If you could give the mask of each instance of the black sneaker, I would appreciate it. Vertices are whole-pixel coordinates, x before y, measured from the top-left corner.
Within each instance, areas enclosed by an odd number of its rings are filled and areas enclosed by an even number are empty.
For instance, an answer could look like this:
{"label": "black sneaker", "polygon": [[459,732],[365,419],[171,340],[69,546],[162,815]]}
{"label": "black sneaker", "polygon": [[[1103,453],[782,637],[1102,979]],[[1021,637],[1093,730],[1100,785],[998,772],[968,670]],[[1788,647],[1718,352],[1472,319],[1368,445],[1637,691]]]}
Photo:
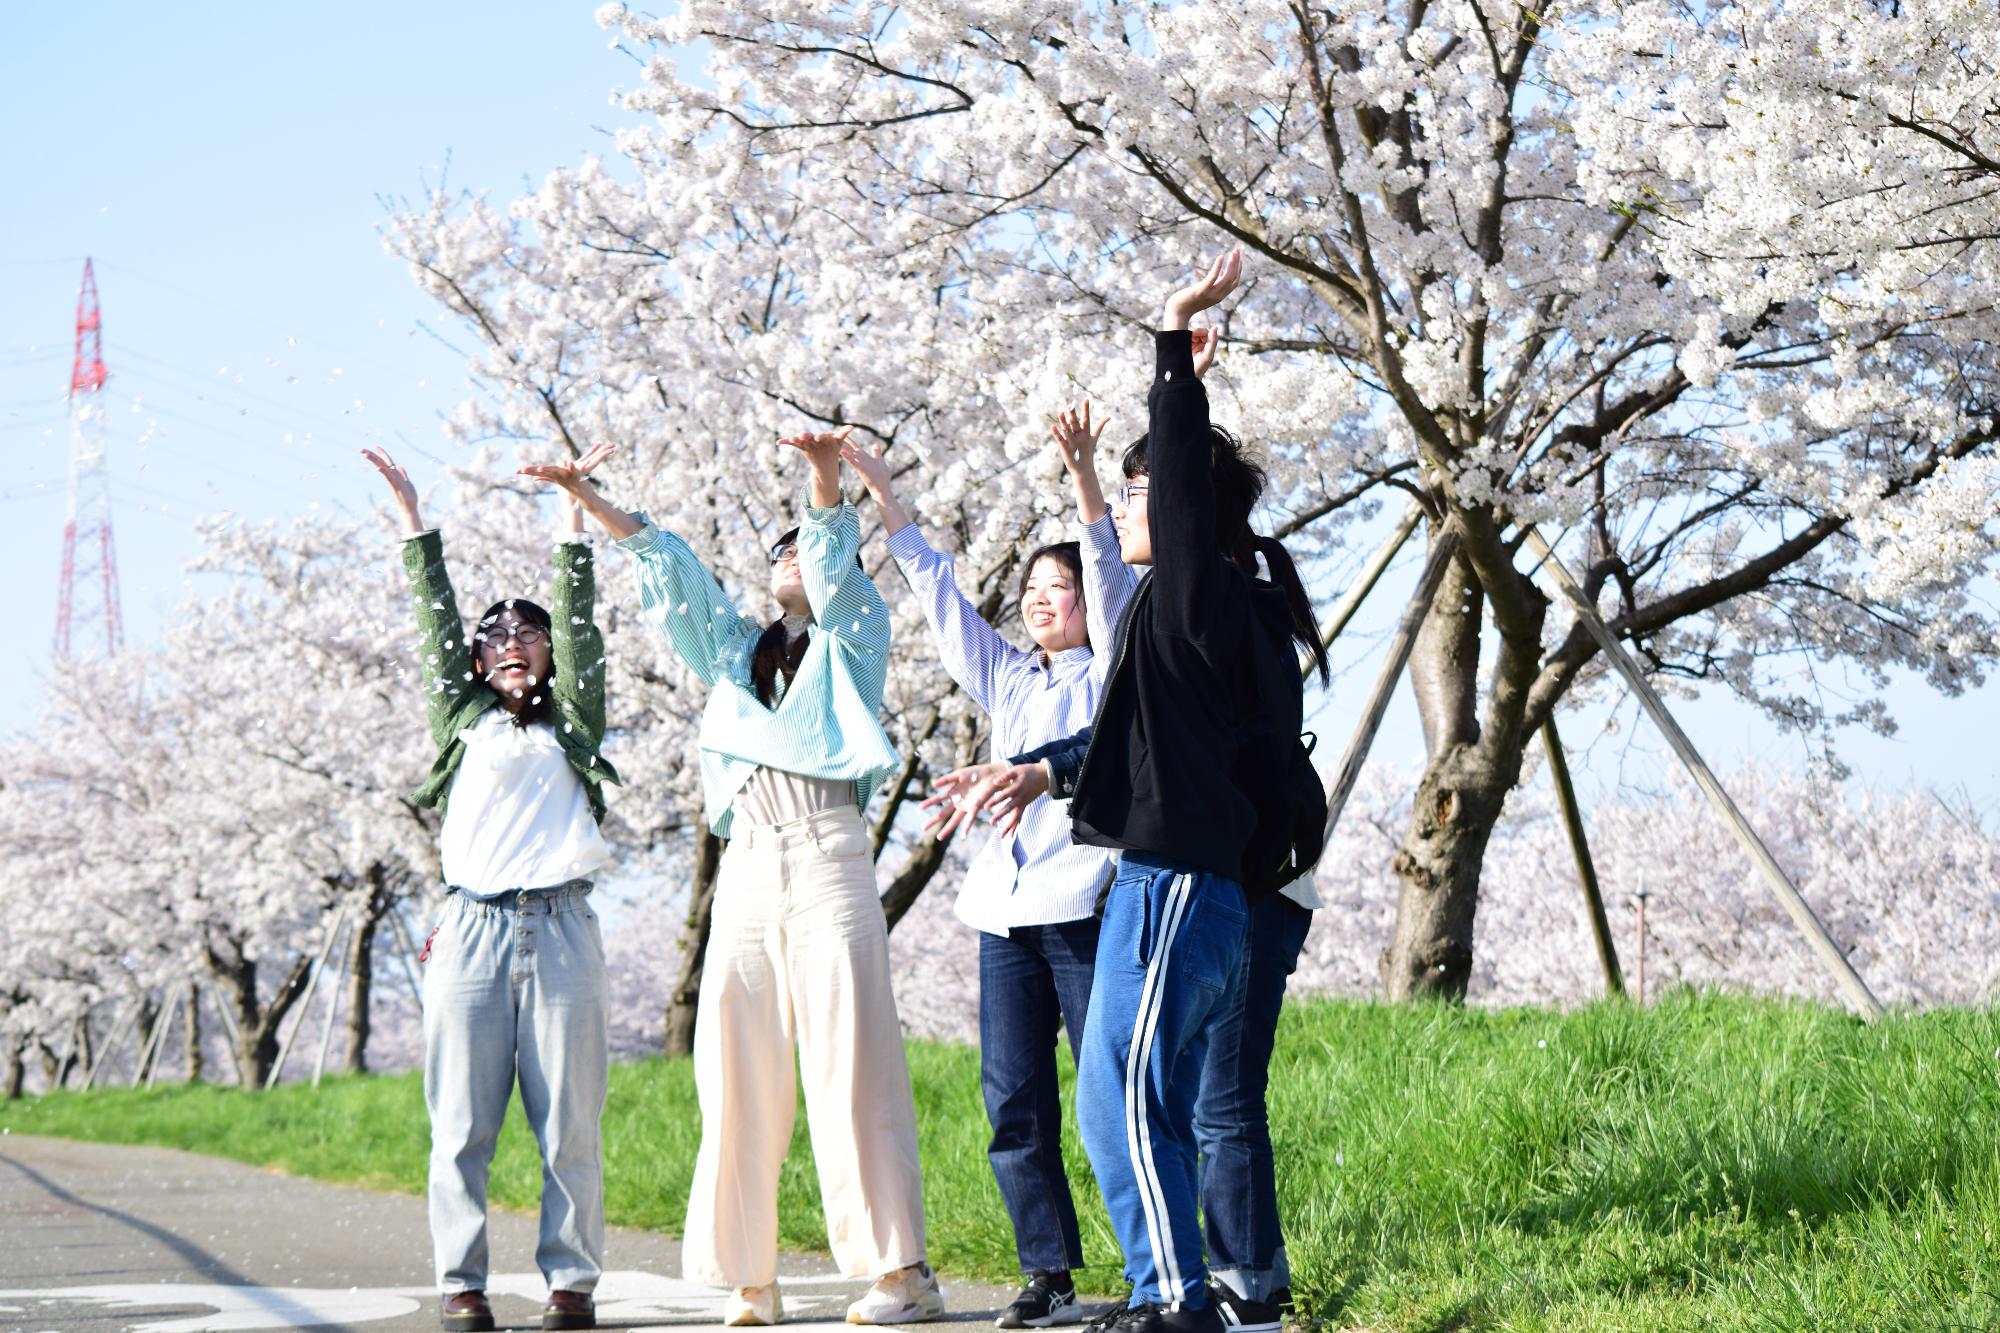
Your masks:
{"label": "black sneaker", "polygon": [[1022,1290],[996,1320],[996,1326],[1003,1329],[1046,1328],[1062,1324],[1080,1323],[1084,1317],[1068,1271],[1033,1273]]}
{"label": "black sneaker", "polygon": [[1291,1305],[1289,1288],[1276,1290],[1268,1302],[1253,1301],[1237,1295],[1222,1282],[1213,1282],[1210,1288],[1211,1304],[1216,1310],[1227,1333],[1280,1333],[1285,1312]]}
{"label": "black sneaker", "polygon": [[1212,1300],[1199,1309],[1149,1304],[1133,1308],[1118,1326],[1118,1333],[1229,1333],[1217,1310],[1217,1303]]}
{"label": "black sneaker", "polygon": [[1136,1333],[1137,1326],[1148,1318],[1155,1307],[1149,1306],[1131,1307],[1122,1300],[1098,1313],[1085,1325],[1083,1333]]}

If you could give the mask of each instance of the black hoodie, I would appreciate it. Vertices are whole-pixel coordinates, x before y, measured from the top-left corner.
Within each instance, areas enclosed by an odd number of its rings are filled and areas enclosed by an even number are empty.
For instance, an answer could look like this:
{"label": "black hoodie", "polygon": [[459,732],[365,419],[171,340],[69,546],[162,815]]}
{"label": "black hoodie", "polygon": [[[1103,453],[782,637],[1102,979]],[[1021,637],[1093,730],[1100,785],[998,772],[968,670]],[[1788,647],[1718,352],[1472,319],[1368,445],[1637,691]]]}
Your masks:
{"label": "black hoodie", "polygon": [[1284,594],[1275,584],[1251,576],[1223,553],[1218,541],[1208,400],[1193,365],[1191,335],[1185,330],[1156,333],[1156,374],[1149,396],[1148,517],[1154,563],[1121,616],[1111,669],[1091,728],[1016,758],[1015,762],[1050,761],[1053,799],[1070,799],[1075,842],[1147,852],[1187,867],[1245,883],[1244,853],[1264,804],[1297,741],[1304,694]]}

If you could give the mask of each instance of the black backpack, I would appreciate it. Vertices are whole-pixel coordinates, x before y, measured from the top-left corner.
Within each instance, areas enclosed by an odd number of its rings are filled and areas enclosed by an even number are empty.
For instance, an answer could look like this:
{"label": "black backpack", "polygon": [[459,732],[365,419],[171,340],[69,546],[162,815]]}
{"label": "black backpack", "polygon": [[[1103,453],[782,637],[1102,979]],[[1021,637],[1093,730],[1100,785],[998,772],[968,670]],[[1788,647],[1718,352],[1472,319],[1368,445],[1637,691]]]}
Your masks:
{"label": "black backpack", "polygon": [[1281,653],[1259,635],[1253,655],[1259,703],[1240,732],[1241,741],[1236,776],[1239,787],[1256,804],[1258,819],[1243,856],[1243,887],[1247,896],[1255,900],[1279,889],[1312,870],[1323,852],[1327,802],[1325,789],[1309,757],[1318,737],[1302,730],[1303,690],[1295,655],[1287,644]]}

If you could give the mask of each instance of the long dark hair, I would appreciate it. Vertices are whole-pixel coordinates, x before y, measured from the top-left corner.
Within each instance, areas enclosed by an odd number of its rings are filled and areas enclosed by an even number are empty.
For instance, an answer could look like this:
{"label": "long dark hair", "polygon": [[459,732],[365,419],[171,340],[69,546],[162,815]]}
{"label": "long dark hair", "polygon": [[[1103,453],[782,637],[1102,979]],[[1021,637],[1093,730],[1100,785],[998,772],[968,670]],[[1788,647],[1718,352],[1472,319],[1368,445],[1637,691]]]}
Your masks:
{"label": "long dark hair", "polygon": [[[1265,470],[1245,456],[1243,443],[1224,427],[1210,424],[1211,481],[1215,497],[1218,543],[1223,553],[1247,572],[1255,572],[1257,555],[1263,556],[1274,584],[1283,592],[1292,624],[1292,637],[1309,655],[1324,685],[1330,682],[1330,661],[1320,638],[1311,602],[1292,558],[1278,539],[1257,534],[1251,527],[1250,517],[1268,482]],[[1122,474],[1129,480],[1150,474],[1149,436],[1142,435],[1128,446],[1121,459]]]}
{"label": "long dark hair", "polygon": [[493,604],[480,617],[475,630],[476,642],[484,643],[490,630],[502,613],[512,611],[522,625],[540,628],[551,646],[551,664],[548,676],[538,682],[519,710],[509,710],[515,726],[523,728],[554,715],[553,686],[555,677],[552,618],[548,610],[524,598],[509,598]]}
{"label": "long dark hair", "polygon": [[[751,670],[753,688],[760,702],[768,708],[773,707],[778,697],[777,679],[781,671],[787,689],[801,667],[809,645],[808,635],[801,635],[795,640],[788,640],[782,615],[766,626],[757,641],[752,655]],[[782,534],[773,544],[773,549],[798,539],[799,529],[795,527]]]}

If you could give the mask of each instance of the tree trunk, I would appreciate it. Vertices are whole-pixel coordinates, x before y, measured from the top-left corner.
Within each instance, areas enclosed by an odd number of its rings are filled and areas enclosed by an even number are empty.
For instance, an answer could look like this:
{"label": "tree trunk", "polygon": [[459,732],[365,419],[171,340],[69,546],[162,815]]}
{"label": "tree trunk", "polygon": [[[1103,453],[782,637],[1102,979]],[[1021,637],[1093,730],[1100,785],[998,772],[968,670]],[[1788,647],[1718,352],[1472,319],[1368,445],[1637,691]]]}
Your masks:
{"label": "tree trunk", "polygon": [[69,1059],[63,1073],[63,1084],[67,1086],[72,1072],[86,1073],[95,1063],[95,1042],[89,1026],[89,1017],[87,1011],[78,1017],[76,1025],[76,1039]]}
{"label": "tree trunk", "polygon": [[262,1089],[277,1058],[280,1026],[303,992],[315,954],[311,950],[298,957],[268,1006],[260,1006],[258,992],[258,965],[240,957],[232,964],[224,964],[211,955],[211,970],[219,985],[218,1001],[232,1005],[236,1020],[238,1063],[242,1087],[249,1092]]}
{"label": "tree trunk", "polygon": [[62,1076],[63,1062],[47,1041],[38,1039],[36,1043],[43,1079],[43,1093],[59,1088]]}
{"label": "tree trunk", "polygon": [[1471,967],[1481,860],[1494,822],[1511,783],[1491,771],[1483,756],[1477,710],[1483,600],[1468,557],[1461,551],[1450,563],[1413,649],[1409,670],[1426,742],[1427,766],[1414,800],[1409,826],[1391,867],[1401,883],[1394,933],[1379,962],[1383,995],[1395,1002],[1426,995],[1458,1001],[1464,997]]}
{"label": "tree trunk", "polygon": [[682,945],[685,951],[684,965],[671,994],[664,1015],[665,1036],[663,1047],[667,1056],[691,1056],[701,983],[712,918],[712,909],[724,844],[704,823],[699,823],[689,905]]}
{"label": "tree trunk", "polygon": [[25,1054],[28,1043],[27,1038],[20,1038],[10,1047],[5,1062],[4,1077],[0,1077],[0,1100],[13,1101],[21,1097],[24,1085],[26,1068]]}
{"label": "tree trunk", "polygon": [[366,1072],[366,1047],[371,1034],[371,1005],[373,974],[373,947],[381,922],[394,903],[391,877],[387,866],[377,861],[368,869],[369,898],[358,919],[349,984],[345,1072],[358,1074]]}
{"label": "tree trunk", "polygon": [[1473,939],[1483,857],[1509,791],[1517,784],[1529,733],[1523,729],[1529,688],[1538,669],[1545,600],[1510,586],[1500,600],[1510,607],[1511,631],[1503,627],[1494,644],[1485,715],[1481,717],[1481,635],[1487,599],[1474,571],[1469,550],[1460,548],[1437,594],[1411,657],[1410,674],[1424,728],[1427,759],[1403,841],[1391,864],[1401,884],[1394,935],[1380,962],[1384,996],[1397,1002],[1421,996],[1460,1002],[1465,997],[1473,960]]}
{"label": "tree trunk", "polygon": [[1415,796],[1410,823],[1391,867],[1401,883],[1395,932],[1380,962],[1384,996],[1397,1002],[1425,996],[1460,1002],[1465,996],[1473,959],[1473,937],[1483,857],[1513,779],[1485,758],[1479,746],[1457,746],[1427,767]]}
{"label": "tree trunk", "polygon": [[892,931],[919,897],[942,864],[949,849],[949,840],[942,842],[928,836],[921,836],[918,844],[883,895],[882,900],[888,929]]}
{"label": "tree trunk", "polygon": [[185,1082],[193,1083],[202,1081],[205,1075],[205,1057],[202,1045],[200,1014],[200,997],[198,988],[190,981],[187,993],[187,1015],[185,1035]]}

